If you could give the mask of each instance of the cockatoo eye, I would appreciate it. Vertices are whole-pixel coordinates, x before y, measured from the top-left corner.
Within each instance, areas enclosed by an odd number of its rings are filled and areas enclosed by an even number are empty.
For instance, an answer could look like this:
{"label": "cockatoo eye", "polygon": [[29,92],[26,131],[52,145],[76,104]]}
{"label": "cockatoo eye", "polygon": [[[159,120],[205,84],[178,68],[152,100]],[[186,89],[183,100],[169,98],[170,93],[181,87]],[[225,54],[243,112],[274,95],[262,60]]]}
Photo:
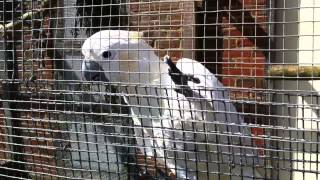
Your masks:
{"label": "cockatoo eye", "polygon": [[106,59],[111,58],[112,57],[112,53],[109,51],[105,51],[102,53],[102,57]]}

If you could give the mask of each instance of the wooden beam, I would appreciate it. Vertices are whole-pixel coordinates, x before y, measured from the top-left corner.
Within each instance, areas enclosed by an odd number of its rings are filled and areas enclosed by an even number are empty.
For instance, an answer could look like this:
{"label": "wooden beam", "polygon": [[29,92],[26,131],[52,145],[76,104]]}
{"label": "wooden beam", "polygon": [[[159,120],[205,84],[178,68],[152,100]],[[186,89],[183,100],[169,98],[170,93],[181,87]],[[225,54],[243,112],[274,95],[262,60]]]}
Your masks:
{"label": "wooden beam", "polygon": [[271,65],[268,71],[268,75],[274,77],[274,76],[281,77],[320,77],[320,66],[307,66],[289,65]]}

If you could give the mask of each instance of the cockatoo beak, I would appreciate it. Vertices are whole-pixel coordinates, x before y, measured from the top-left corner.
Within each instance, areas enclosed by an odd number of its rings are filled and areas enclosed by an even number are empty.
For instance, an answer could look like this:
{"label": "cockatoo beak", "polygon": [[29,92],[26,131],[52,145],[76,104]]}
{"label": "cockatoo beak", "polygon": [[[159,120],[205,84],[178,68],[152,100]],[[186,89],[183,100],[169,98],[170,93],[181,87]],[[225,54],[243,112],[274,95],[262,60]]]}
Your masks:
{"label": "cockatoo beak", "polygon": [[100,81],[107,82],[109,81],[106,77],[104,72],[100,65],[96,62],[92,60],[86,59],[85,58],[82,62],[82,70],[81,68],[83,78],[88,81]]}

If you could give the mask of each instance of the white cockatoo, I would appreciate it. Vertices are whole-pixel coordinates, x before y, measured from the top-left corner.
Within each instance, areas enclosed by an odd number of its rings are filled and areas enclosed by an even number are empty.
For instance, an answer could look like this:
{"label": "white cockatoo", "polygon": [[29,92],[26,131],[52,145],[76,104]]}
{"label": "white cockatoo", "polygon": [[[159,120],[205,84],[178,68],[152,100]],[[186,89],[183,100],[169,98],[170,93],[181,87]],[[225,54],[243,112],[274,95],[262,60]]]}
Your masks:
{"label": "white cockatoo", "polygon": [[[148,173],[159,172],[174,179],[210,179],[224,177],[251,179],[255,177],[260,177],[259,173],[254,171],[253,165],[258,165],[257,151],[252,145],[250,128],[246,127],[243,120],[228,97],[226,90],[213,74],[208,71],[202,64],[194,60],[184,58],[179,60],[175,66],[167,56],[164,61],[160,60],[151,47],[141,38],[141,32],[117,30],[105,30],[94,34],[83,43],[82,50],[84,57],[82,64],[83,75],[87,81],[107,81],[115,85],[129,106],[134,124],[135,136],[140,153],[145,157],[143,162],[139,161]],[[178,78],[185,78],[182,83]],[[180,73],[176,74],[177,68]]]}

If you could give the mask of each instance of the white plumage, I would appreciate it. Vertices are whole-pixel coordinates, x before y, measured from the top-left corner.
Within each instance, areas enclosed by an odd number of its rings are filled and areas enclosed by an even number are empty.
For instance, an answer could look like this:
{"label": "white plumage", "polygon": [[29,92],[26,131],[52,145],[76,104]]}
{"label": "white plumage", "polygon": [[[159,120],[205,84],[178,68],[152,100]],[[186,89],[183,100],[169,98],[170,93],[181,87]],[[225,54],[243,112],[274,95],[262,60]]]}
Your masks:
{"label": "white plumage", "polygon": [[[201,64],[193,60],[184,58],[179,60],[176,65],[184,74],[193,74],[201,83],[187,82],[193,93],[190,98],[174,90],[180,87],[174,83],[168,73],[169,66],[160,59],[146,42],[138,38],[140,34],[132,31],[106,30],[94,34],[83,43],[82,52],[85,58],[82,64],[83,75],[88,81],[109,81],[113,83],[120,83],[118,88],[124,95],[125,100],[131,109],[131,115],[134,121],[136,139],[141,152],[147,156],[155,158],[157,163],[166,166],[162,171],[167,168],[178,178],[197,179],[212,179],[223,173],[246,176],[258,176],[257,172],[246,166],[257,162],[256,151],[252,148],[250,128],[245,127],[243,119],[236,111],[228,96],[226,91],[216,77]],[[236,164],[246,165],[241,167]]]}

